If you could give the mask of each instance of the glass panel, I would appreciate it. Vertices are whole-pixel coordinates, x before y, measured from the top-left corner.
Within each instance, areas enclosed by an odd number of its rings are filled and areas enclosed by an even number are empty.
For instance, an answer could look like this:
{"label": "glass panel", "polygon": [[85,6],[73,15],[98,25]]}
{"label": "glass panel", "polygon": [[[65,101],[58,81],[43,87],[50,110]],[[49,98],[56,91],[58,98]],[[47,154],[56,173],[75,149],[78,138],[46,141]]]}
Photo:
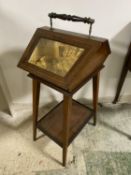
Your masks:
{"label": "glass panel", "polygon": [[37,66],[50,72],[52,72],[60,76],[64,77],[69,70],[70,70],[73,65],[78,59],[80,57],[84,50],[85,49],[81,48],[66,44],[56,41],[41,38],[35,48],[28,62]]}

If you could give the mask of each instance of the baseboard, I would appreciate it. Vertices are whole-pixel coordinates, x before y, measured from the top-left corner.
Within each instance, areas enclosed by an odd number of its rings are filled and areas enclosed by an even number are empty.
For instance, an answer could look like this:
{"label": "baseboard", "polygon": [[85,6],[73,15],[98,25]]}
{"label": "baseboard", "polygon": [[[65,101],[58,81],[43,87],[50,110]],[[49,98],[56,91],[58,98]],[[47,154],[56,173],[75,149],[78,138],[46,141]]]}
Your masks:
{"label": "baseboard", "polygon": [[[12,103],[12,105],[10,107],[12,111],[12,116],[14,117],[16,116],[19,117],[17,116],[22,117],[24,115],[32,115],[32,104],[28,103],[30,104],[16,103]],[[120,96],[120,97],[117,103],[118,104],[126,103],[131,104],[131,95],[124,95]],[[103,98],[99,98],[99,103],[104,104],[102,105],[106,104],[105,105],[111,104],[115,106],[116,105],[112,103],[114,98],[115,97],[101,97]],[[90,100],[86,99],[85,103],[89,104],[87,105],[92,105],[92,100]],[[82,101],[84,102],[83,99]]]}
{"label": "baseboard", "polygon": [[[127,103],[131,104],[131,95],[121,95],[119,98],[117,103],[121,104],[122,103]],[[101,97],[103,98],[99,98],[99,102],[103,104],[107,103],[105,104],[109,103],[112,103],[114,99],[114,97]]]}

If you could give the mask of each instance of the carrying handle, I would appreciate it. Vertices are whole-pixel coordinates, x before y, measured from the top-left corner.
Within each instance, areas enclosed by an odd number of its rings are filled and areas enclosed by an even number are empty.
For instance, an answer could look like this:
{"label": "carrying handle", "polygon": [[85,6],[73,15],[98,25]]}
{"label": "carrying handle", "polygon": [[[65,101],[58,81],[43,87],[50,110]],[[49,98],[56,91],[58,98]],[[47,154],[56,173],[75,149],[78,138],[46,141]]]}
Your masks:
{"label": "carrying handle", "polygon": [[48,14],[48,15],[50,18],[50,27],[53,28],[53,20],[51,19],[55,18],[54,19],[58,18],[58,19],[70,21],[77,22],[81,22],[86,23],[90,25],[89,30],[89,36],[91,36],[92,28],[92,26],[95,21],[95,20],[89,17],[90,18],[84,17],[85,18],[73,15],[62,14],[52,13],[54,12]]}

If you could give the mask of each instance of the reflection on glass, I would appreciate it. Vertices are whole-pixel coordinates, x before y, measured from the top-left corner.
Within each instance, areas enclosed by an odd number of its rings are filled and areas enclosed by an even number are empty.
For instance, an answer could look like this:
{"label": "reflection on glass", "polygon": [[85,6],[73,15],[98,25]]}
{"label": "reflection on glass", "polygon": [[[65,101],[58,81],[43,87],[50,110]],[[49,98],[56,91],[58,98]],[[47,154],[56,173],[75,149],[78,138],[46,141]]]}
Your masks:
{"label": "reflection on glass", "polygon": [[46,70],[50,72],[52,72],[63,77],[64,77],[69,70],[70,70],[73,65],[81,55],[83,53],[84,49],[82,48],[80,48],[70,45],[55,41],[42,38],[41,38],[35,48],[28,62]]}

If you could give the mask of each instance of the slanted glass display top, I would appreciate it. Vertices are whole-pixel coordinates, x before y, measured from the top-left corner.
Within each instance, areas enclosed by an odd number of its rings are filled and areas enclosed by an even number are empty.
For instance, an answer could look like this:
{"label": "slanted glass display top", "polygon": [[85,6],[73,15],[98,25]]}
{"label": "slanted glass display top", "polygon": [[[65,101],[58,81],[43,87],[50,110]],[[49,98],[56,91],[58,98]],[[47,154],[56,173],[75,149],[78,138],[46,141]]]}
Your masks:
{"label": "slanted glass display top", "polygon": [[71,45],[56,41],[47,39],[41,38],[33,51],[28,61],[30,63],[36,66],[48,71],[56,74],[62,77],[64,77],[68,72],[74,64],[79,58],[84,51],[84,49]]}

